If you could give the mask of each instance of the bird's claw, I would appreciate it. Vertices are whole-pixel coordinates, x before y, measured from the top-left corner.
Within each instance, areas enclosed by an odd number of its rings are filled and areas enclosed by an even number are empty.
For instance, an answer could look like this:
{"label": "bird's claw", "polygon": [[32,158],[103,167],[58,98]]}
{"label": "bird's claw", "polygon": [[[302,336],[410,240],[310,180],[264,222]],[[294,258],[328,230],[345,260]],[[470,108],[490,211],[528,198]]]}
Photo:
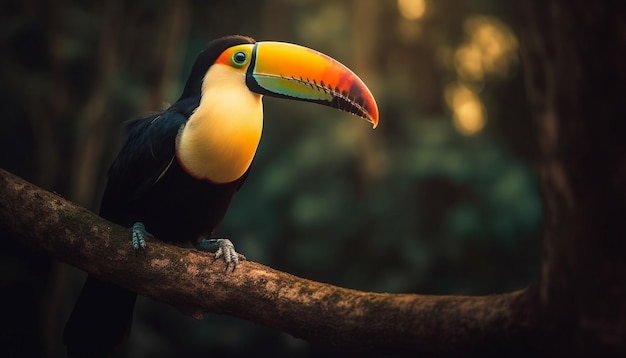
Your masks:
{"label": "bird's claw", "polygon": [[233,243],[228,239],[223,238],[221,239],[203,239],[199,241],[196,245],[196,249],[203,251],[214,252],[214,257],[217,261],[217,259],[222,258],[226,264],[226,269],[227,271],[232,263],[232,271],[234,271],[240,261],[246,260],[245,256],[236,252]]}
{"label": "bird's claw", "polygon": [[152,238],[154,236],[145,229],[145,225],[141,222],[137,222],[131,227],[132,233],[132,239],[131,241],[133,249],[136,251],[140,249],[145,251],[146,246],[145,237]]}

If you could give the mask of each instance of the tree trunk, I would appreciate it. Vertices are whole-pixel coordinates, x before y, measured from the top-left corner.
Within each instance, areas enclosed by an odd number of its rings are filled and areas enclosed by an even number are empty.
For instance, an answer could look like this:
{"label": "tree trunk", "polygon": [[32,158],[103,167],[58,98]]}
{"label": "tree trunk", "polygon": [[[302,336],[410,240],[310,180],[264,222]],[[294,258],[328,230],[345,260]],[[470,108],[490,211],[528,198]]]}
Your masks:
{"label": "tree trunk", "polygon": [[624,102],[626,80],[626,3],[615,1],[559,1],[521,1],[526,20],[520,32],[527,87],[541,151],[540,172],[546,217],[543,260],[540,290],[541,303],[539,341],[544,356],[626,356],[626,226],[623,221],[626,210],[626,109]]}

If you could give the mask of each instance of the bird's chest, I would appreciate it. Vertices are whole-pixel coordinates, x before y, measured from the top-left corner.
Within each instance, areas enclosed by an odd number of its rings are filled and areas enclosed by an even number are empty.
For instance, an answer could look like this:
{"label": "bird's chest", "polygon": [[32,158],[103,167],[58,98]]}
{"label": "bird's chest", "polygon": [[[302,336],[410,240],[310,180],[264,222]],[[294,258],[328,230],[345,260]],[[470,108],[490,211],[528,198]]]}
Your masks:
{"label": "bird's chest", "polygon": [[176,146],[177,157],[189,173],[198,178],[210,179],[213,183],[230,183],[240,178],[248,169],[253,159],[261,137],[263,122],[263,117],[261,96],[253,94],[246,89],[242,92],[228,89],[221,89],[217,91],[208,91],[203,95],[203,99],[177,137]]}
{"label": "bird's chest", "polygon": [[205,180],[198,180],[185,173],[175,160],[167,172],[154,186],[151,193],[145,197],[139,205],[141,206],[141,219],[145,224],[147,228],[158,240],[177,243],[193,241],[204,235],[210,235],[225,215],[226,210],[238,186],[238,182],[227,184],[215,184]]}

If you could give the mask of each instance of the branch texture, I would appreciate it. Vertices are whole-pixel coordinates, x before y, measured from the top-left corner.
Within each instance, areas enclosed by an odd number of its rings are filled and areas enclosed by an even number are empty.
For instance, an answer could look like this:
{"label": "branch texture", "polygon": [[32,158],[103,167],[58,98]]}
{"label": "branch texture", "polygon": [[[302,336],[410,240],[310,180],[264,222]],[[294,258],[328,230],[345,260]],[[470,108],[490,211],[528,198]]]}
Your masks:
{"label": "branch texture", "polygon": [[530,333],[535,325],[536,290],[532,288],[505,294],[485,296],[437,296],[362,292],[304,279],[249,261],[242,262],[235,272],[226,272],[223,263],[202,252],[170,245],[154,240],[149,241],[145,252],[133,252],[130,243],[130,230],[109,222],[88,211],[0,169],[0,232],[10,232],[8,236],[38,250],[44,251],[76,267],[149,297],[175,306],[197,318],[206,313],[230,315],[275,328],[317,344],[350,352],[385,353],[417,353],[440,356],[503,354],[507,356],[526,355],[532,348]]}

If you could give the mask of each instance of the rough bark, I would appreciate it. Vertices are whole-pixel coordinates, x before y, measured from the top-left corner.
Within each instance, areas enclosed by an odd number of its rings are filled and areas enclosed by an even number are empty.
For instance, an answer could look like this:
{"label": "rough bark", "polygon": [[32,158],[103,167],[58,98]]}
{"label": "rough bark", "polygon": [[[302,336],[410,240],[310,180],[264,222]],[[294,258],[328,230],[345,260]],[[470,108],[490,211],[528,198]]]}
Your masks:
{"label": "rough bark", "polygon": [[525,75],[530,102],[537,129],[541,153],[539,169],[546,212],[544,246],[540,292],[541,301],[540,342],[544,355],[585,356],[626,356],[626,227],[623,222],[626,209],[626,110],[624,103],[626,79],[626,3],[615,1],[521,1],[525,21],[520,29]]}
{"label": "rough bark", "polygon": [[300,338],[349,352],[382,353],[419,353],[438,356],[477,355],[526,355],[529,351],[528,338],[535,321],[536,290],[532,288],[515,292],[488,296],[436,296],[363,292],[312,281],[281,272],[251,261],[242,262],[234,272],[226,271],[223,263],[202,252],[170,245],[151,239],[144,253],[131,250],[129,230],[104,220],[87,210],[77,206],[52,193],[47,192],[5,171],[0,169],[0,232],[12,232],[5,239],[13,238],[33,248],[47,252],[68,263],[107,280],[114,282],[151,298],[171,304],[198,318],[207,313],[230,315],[279,329]]}

